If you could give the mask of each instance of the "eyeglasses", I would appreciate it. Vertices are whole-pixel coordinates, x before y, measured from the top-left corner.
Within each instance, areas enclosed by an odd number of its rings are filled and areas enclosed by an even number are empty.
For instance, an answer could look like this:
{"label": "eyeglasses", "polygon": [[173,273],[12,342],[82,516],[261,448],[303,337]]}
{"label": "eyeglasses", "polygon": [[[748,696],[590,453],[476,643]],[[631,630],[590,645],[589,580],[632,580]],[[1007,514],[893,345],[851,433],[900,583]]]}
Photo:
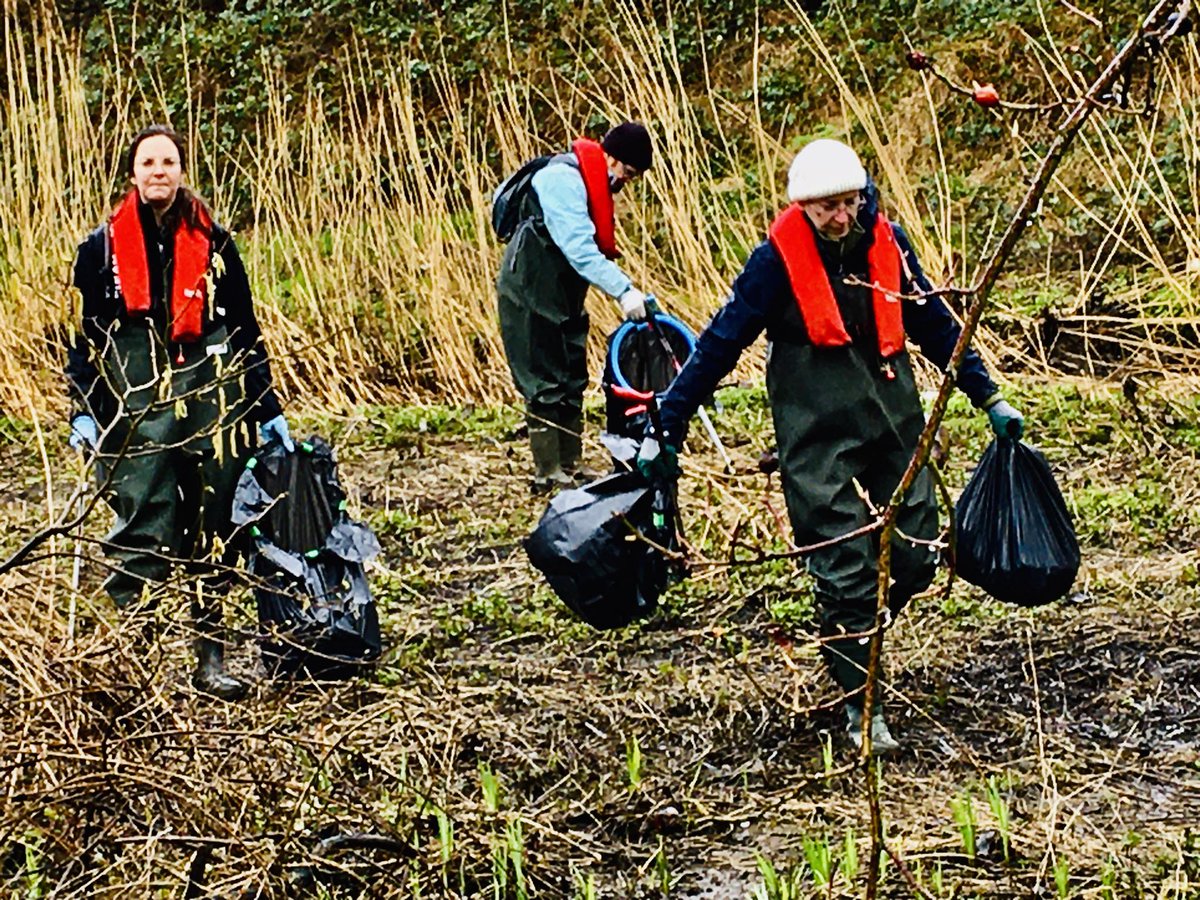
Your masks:
{"label": "eyeglasses", "polygon": [[834,199],[832,198],[814,201],[814,205],[823,212],[830,214],[834,214],[841,209],[845,209],[851,215],[855,215],[862,204],[862,196],[857,194],[851,198]]}

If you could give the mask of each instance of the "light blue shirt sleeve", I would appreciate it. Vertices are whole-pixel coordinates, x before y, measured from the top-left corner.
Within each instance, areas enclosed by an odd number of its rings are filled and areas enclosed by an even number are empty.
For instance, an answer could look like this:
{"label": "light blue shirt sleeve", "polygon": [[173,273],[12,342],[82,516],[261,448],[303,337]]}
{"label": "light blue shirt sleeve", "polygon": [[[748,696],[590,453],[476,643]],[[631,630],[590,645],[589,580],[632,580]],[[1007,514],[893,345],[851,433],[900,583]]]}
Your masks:
{"label": "light blue shirt sleeve", "polygon": [[614,298],[618,298],[633,285],[631,280],[615,263],[604,256],[596,242],[596,230],[588,211],[586,189],[580,172],[572,165],[559,163],[545,166],[533,176],[531,184],[541,205],[544,221],[551,238],[578,274],[586,280]]}

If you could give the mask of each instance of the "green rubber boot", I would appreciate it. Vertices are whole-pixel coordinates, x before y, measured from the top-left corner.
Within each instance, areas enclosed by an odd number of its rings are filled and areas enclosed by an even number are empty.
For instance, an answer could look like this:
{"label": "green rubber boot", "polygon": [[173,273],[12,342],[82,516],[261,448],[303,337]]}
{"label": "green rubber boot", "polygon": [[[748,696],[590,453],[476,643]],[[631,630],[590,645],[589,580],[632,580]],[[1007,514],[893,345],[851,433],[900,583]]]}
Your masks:
{"label": "green rubber boot", "polygon": [[562,471],[577,483],[589,483],[602,477],[603,473],[582,463],[582,452],[583,418],[581,413],[563,425],[559,433],[559,458]]}
{"label": "green rubber boot", "polygon": [[193,619],[197,632],[193,645],[197,662],[192,678],[192,685],[199,691],[226,701],[242,700],[250,686],[245,682],[226,673],[224,665],[224,643],[221,637],[221,628],[210,613],[197,614],[193,611]]}
{"label": "green rubber boot", "polygon": [[535,472],[531,487],[533,494],[542,494],[573,485],[573,480],[561,469],[560,456],[560,433],[558,428],[552,425],[529,424],[529,437]]}
{"label": "green rubber boot", "polygon": [[[886,722],[881,705],[875,704],[870,723],[871,751],[872,756],[890,756],[901,750],[901,745],[891,734]],[[862,721],[863,713],[862,707],[848,702],[845,707],[847,733],[855,748],[861,751],[863,743]]]}

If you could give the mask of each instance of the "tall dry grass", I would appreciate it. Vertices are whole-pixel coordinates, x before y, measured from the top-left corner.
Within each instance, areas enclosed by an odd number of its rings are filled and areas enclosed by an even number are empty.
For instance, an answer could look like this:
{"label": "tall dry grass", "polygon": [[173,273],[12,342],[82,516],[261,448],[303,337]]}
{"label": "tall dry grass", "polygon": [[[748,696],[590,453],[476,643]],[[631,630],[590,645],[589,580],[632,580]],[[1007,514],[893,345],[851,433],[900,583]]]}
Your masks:
{"label": "tall dry grass", "polygon": [[[731,232],[748,239],[762,227],[749,216],[734,220],[711,200],[713,165],[731,163],[716,158],[701,136],[702,123],[683,87],[678,61],[664,38],[627,12],[624,24],[656,65],[649,68],[632,51],[613,58],[611,75],[635,86],[619,104],[556,75],[528,80],[519,72],[491,72],[469,98],[432,66],[438,112],[430,118],[420,106],[408,59],[398,58],[369,97],[349,93],[339,98],[340,117],[328,115],[329,99],[317,91],[293,98],[275,81],[263,116],[241,146],[217,147],[198,139],[200,118],[220,120],[221,108],[189,110],[188,122],[174,122],[193,136],[192,174],[221,217],[248,212],[252,226],[239,236],[279,379],[290,397],[316,404],[439,397],[464,400],[497,399],[511,393],[495,320],[493,283],[500,250],[489,227],[490,195],[502,173],[489,160],[498,155],[507,171],[534,154],[554,150],[592,116],[646,118],[657,133],[658,164],[643,189],[620,201],[627,266],[633,277],[698,325],[735,261],[721,254]],[[103,217],[120,186],[122,144],[142,122],[164,118],[160,102],[133,89],[134,73],[114,72],[109,108],[88,107],[77,46],[52,22],[22,23],[10,15],[6,23],[7,83],[0,142],[17,163],[4,173],[0,224],[8,273],[0,299],[4,352],[3,404],[21,417],[55,407],[56,330],[75,321],[69,268],[76,242]],[[561,121],[538,121],[534,81],[548,83]],[[233,172],[250,185],[250,210],[230,209],[225,185]],[[612,303],[594,304],[601,331],[618,320]],[[782,150],[776,159],[733,160],[733,168],[779,166]],[[341,59],[346,70],[366,67],[352,48]]]}
{"label": "tall dry grass", "polygon": [[[656,130],[659,160],[652,174],[619,202],[628,270],[695,326],[704,322],[783,197],[784,172],[798,136],[769,132],[756,105],[688,91],[671,37],[620,5],[614,29],[579,48],[582,57],[603,59],[596,83],[624,85],[619,96],[548,71],[531,78],[513,58],[467,93],[434,74],[438,111],[425,113],[402,57],[370,95],[337,97],[342,116],[331,115],[331,97],[314,92],[292,97],[275,81],[266,113],[236,147],[205,144],[201,125],[222,119],[221,107],[194,108],[176,125],[191,134],[194,178],[221,215],[251,222],[239,237],[280,381],[295,405],[335,407],[379,399],[489,399],[512,397],[493,314],[492,277],[500,252],[488,229],[488,197],[499,175],[534,154],[553,149],[592,117],[640,117]],[[202,705],[182,709],[173,689],[188,635],[176,626],[147,655],[136,622],[118,619],[94,588],[90,599],[71,585],[74,538],[57,537],[37,561],[0,584],[4,656],[22,705],[6,738],[10,800],[4,834],[54,835],[65,858],[85,855],[72,841],[91,832],[93,809],[129,830],[99,838],[101,846],[133,848],[96,861],[95,880],[127,883],[108,897],[168,890],[200,852],[159,829],[164,821],[182,834],[212,835],[226,878],[267,879],[282,861],[307,858],[310,829],[292,827],[325,816],[403,833],[430,816],[420,785],[446,785],[434,802],[461,812],[459,822],[480,822],[473,783],[445,781],[449,762],[481,729],[512,744],[513,719],[444,695],[402,687],[376,691],[350,714],[316,696],[216,714]],[[77,314],[68,281],[75,243],[104,216],[119,187],[122,145],[142,123],[163,117],[163,101],[147,74],[112,63],[97,106],[87,101],[79,46],[52,21],[21,21],[4,14],[5,75],[0,112],[0,410],[40,429],[43,481],[11,531],[24,534],[53,519],[83,467],[65,475],[45,432],[63,404],[57,338]],[[1194,258],[1200,238],[1195,221],[1198,58],[1192,43],[1160,85],[1160,113],[1146,121],[1097,118],[1074,162],[1119,201],[1116,214],[1094,208],[1066,169],[1042,231],[1051,233],[1076,211],[1104,236],[1095,258],[1078,260],[1078,279],[1059,285],[1068,329],[1093,342],[1107,325],[1089,306],[1120,255],[1141,261],[1143,278],[1119,294],[1134,312],[1114,339],[1160,352],[1196,315],[1191,277],[1162,252],[1143,216],[1151,207],[1173,222]],[[993,227],[956,193],[954,162],[938,136],[947,94],[935,85],[894,102],[856,92],[815,29],[788,53],[836,89],[841,108],[830,124],[860,141],[931,272],[969,282]],[[1190,180],[1177,185],[1161,157],[1167,128],[1182,145]],[[547,860],[578,857],[574,836],[545,831],[539,849]],[[354,789],[363,760],[373,760],[371,778],[388,785],[365,811]],[[459,835],[471,869],[488,867],[487,829]],[[1010,134],[1011,158],[993,172],[1012,178],[1031,146],[1021,132]],[[610,305],[595,297],[598,339],[617,318]],[[1059,84],[1069,85],[1070,71],[1053,66],[1052,42],[1035,35]],[[183,618],[184,590],[174,585],[163,618]],[[283,834],[253,818],[261,806],[279,813]],[[1043,281],[1063,279],[1051,243]],[[578,683],[563,685],[564,709],[578,709]],[[77,808],[84,823],[50,819],[59,808]],[[351,47],[341,59],[347,70],[367,64]],[[246,882],[230,880],[213,889],[233,896]],[[555,121],[538,115],[546,96],[554,99]],[[231,189],[236,177],[251,185],[248,201]],[[76,637],[71,625],[76,613],[92,624]],[[531,821],[558,822],[555,811],[534,811]],[[435,474],[444,479],[461,464],[457,457]],[[512,664],[513,680],[527,660],[521,650]],[[538,749],[518,741],[509,758]],[[610,851],[588,836],[587,854]],[[745,708],[759,701],[744,682]],[[313,789],[330,775],[334,789]]]}
{"label": "tall dry grass", "polygon": [[[737,103],[718,91],[689,89],[671,32],[643,19],[632,4],[619,4],[609,32],[582,41],[577,53],[595,77],[580,81],[554,71],[529,72],[514,54],[488,68],[465,95],[433,52],[394,59],[368,95],[348,87],[331,115],[331,97],[316,90],[291,97],[280,80],[269,81],[266,111],[236,146],[215,146],[202,138],[223,115],[220,106],[193,106],[176,125],[192,135],[192,176],[222,217],[250,220],[238,239],[253,279],[257,305],[284,392],[295,403],[325,406],[413,399],[488,400],[513,397],[498,337],[492,284],[500,252],[488,222],[490,194],[501,175],[532,155],[556,149],[588,121],[636,117],[652,124],[658,161],[643,183],[618,200],[625,264],[633,278],[693,325],[703,325],[782,198],[786,166],[801,136],[768,132],[756,99]],[[0,288],[0,404],[21,419],[47,416],[61,407],[58,336],[77,316],[68,278],[75,245],[106,213],[121,185],[120,158],[124,142],[142,123],[166,117],[154,76],[113,58],[97,101],[88,101],[79,44],[52,19],[21,21],[5,12],[5,83],[0,115],[0,222],[4,275]],[[1081,158],[1117,201],[1115,214],[1062,185],[1060,208],[1082,214],[1105,235],[1095,259],[1080,260],[1078,284],[1068,285],[1070,326],[1088,330],[1086,303],[1117,250],[1142,260],[1157,304],[1137,307],[1153,346],[1195,316],[1191,275],[1170,265],[1143,222],[1147,204],[1176,223],[1192,256],[1200,259],[1200,230],[1192,217],[1198,183],[1169,184],[1159,162],[1167,123],[1194,173],[1200,126],[1192,99],[1200,81],[1194,42],[1159,83],[1159,115],[1129,126],[1096,116]],[[805,38],[785,55],[833,88],[841,109],[825,126],[853,138],[872,160],[890,206],[909,228],[931,274],[968,283],[998,222],[969,209],[952,184],[981,174],[954,172],[938,123],[947,93],[914,81],[908,98],[883,98],[855,91],[819,32],[796,5]],[[1049,34],[1029,36],[1046,59],[1047,80],[1068,92],[1073,78]],[[1014,126],[1010,160],[994,169],[996,178],[1018,177],[1027,136]],[[618,320],[612,304],[595,297],[596,341]],[[365,72],[372,61],[350,46],[340,60],[346,72]],[[417,85],[409,75],[411,62],[429,64],[428,84]],[[231,190],[235,180],[249,185],[248,201]],[[755,86],[762,71],[757,54],[749,78]],[[432,112],[417,88],[438,98]],[[858,63],[869,84],[873,60]],[[1049,214],[1046,233],[1062,224]],[[985,352],[998,343],[984,332]],[[1047,265],[1047,281],[1063,267]],[[556,109],[554,122],[537,112]]]}

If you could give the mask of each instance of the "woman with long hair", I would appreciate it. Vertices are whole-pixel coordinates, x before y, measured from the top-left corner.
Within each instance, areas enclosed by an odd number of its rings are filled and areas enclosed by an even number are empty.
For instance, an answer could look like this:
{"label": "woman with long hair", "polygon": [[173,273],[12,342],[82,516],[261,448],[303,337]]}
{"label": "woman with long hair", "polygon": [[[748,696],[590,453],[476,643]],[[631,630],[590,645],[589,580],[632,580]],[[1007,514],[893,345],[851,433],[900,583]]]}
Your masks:
{"label": "woman with long hair", "polygon": [[145,608],[153,603],[152,583],[165,581],[176,568],[196,578],[191,609],[197,629],[195,687],[228,700],[243,696],[247,685],[224,672],[219,596],[226,592],[237,559],[229,544],[231,500],[238,476],[256,437],[294,448],[275,393],[243,263],[229,232],[214,221],[208,207],[184,185],[187,161],[184,140],[166,125],[151,125],[133,137],[125,164],[131,187],[108,220],[89,234],[78,249],[73,280],[82,297],[82,322],[68,351],[66,373],[72,401],[70,446],[90,451],[116,521],[104,544],[112,568],[104,587],[120,608]]}

